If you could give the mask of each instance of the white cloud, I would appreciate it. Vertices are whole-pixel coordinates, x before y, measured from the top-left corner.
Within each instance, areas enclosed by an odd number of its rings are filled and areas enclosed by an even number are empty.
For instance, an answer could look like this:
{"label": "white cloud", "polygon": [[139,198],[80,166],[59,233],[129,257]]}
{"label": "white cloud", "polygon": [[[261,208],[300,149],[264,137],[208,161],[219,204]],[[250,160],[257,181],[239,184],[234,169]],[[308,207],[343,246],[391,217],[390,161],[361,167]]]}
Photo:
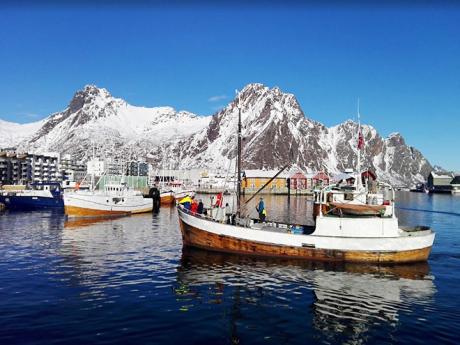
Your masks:
{"label": "white cloud", "polygon": [[216,102],[229,98],[225,95],[215,95],[217,96],[213,96],[208,99],[208,102]]}
{"label": "white cloud", "polygon": [[25,114],[21,114],[24,116],[32,119],[39,118],[40,116],[39,114],[33,113],[23,113]]}
{"label": "white cloud", "polygon": [[214,111],[218,111],[224,108],[226,106],[224,105],[215,105],[210,108]]}

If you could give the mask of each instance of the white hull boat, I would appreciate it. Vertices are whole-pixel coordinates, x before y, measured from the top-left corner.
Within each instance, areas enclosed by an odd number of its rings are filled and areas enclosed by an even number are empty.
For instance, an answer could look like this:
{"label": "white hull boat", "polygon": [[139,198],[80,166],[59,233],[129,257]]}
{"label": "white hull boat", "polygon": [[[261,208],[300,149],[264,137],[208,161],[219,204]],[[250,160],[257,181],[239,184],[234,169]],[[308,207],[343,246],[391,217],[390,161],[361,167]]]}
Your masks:
{"label": "white hull boat", "polygon": [[69,217],[96,217],[119,216],[148,212],[152,212],[153,206],[152,199],[144,198],[141,193],[128,189],[121,185],[107,185],[103,191],[77,191],[64,194],[64,202],[65,214]]}

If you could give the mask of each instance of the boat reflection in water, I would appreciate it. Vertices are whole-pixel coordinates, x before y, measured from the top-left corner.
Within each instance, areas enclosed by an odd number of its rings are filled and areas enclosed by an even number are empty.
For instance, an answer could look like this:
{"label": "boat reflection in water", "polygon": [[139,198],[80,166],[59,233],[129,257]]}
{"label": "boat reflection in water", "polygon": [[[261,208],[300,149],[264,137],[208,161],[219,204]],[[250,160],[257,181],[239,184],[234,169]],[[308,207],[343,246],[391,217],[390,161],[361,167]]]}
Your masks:
{"label": "boat reflection in water", "polygon": [[87,227],[100,223],[109,223],[113,220],[120,218],[125,216],[120,216],[116,217],[112,216],[113,217],[109,217],[87,218],[66,218],[64,224],[64,228],[69,229],[78,229],[82,227]]}
{"label": "boat reflection in water", "polygon": [[302,260],[264,259],[213,252],[190,248],[184,248],[180,266],[177,270],[177,285],[175,291],[179,301],[183,299],[181,308],[188,310],[198,306],[196,302],[203,303],[221,304],[223,315],[230,324],[232,342],[241,340],[248,328],[266,328],[260,331],[272,338],[277,335],[285,339],[291,337],[300,340],[343,342],[367,342],[370,332],[377,329],[379,339],[385,339],[394,332],[402,314],[409,314],[418,307],[432,303],[436,288],[427,263],[423,262],[409,265],[383,266],[343,263],[310,262]]}

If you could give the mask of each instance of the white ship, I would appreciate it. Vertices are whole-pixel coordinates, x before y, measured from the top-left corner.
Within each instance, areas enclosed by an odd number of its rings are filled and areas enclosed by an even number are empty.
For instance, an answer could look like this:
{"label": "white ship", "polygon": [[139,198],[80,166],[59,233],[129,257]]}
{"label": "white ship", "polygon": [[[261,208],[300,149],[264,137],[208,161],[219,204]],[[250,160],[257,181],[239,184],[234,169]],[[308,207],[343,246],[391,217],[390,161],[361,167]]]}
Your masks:
{"label": "white ship", "polygon": [[153,204],[152,199],[144,198],[141,192],[136,191],[129,188],[123,183],[119,184],[107,184],[103,190],[79,190],[64,194],[64,202],[65,214],[69,217],[96,217],[119,216],[148,212],[152,212]]}

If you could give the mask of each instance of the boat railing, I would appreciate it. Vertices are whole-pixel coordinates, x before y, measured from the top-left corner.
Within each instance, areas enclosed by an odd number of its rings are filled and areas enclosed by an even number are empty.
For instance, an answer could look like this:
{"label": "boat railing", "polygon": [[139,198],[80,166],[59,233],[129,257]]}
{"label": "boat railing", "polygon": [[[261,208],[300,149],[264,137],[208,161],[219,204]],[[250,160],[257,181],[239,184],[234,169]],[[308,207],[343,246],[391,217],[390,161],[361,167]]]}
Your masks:
{"label": "boat railing", "polygon": [[[280,229],[287,229],[293,233],[298,234],[312,233],[316,227],[312,225],[294,223],[290,223],[273,221],[269,221],[261,222],[256,218],[242,218],[232,223],[226,225],[236,225],[250,229],[256,229],[261,230],[256,227],[255,224],[261,224],[265,227],[270,227]],[[181,211],[191,216],[221,224],[225,223],[225,217],[221,219],[217,219],[209,215],[200,214],[192,211],[179,204],[178,207]],[[237,215],[236,214],[232,214],[232,217]],[[213,208],[209,208],[210,210]]]}

